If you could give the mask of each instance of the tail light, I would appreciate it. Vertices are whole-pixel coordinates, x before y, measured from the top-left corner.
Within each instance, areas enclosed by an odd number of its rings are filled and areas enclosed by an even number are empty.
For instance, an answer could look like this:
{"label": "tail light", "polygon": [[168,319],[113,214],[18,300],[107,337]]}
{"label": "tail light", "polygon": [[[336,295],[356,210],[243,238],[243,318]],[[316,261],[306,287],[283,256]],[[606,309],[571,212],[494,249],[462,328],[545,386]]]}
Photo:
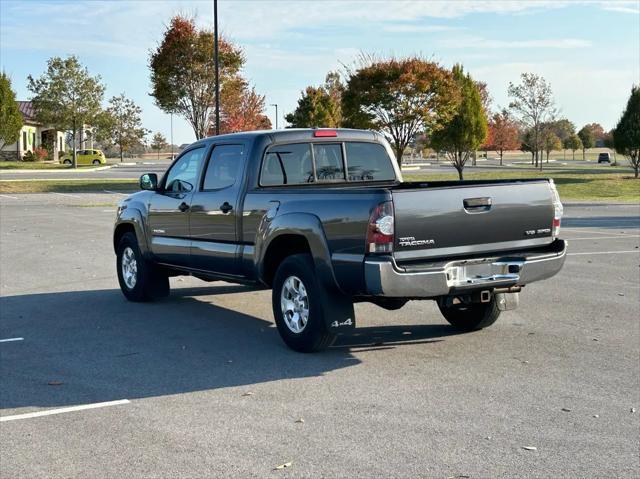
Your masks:
{"label": "tail light", "polygon": [[367,234],[367,253],[389,253],[393,251],[394,231],[394,224],[393,205],[391,201],[381,203],[375,207],[370,216]]}
{"label": "tail light", "polygon": [[554,182],[551,178],[549,185],[551,192],[554,209],[554,216],[552,224],[552,236],[556,238],[559,234],[561,225],[561,220],[563,213],[563,207]]}

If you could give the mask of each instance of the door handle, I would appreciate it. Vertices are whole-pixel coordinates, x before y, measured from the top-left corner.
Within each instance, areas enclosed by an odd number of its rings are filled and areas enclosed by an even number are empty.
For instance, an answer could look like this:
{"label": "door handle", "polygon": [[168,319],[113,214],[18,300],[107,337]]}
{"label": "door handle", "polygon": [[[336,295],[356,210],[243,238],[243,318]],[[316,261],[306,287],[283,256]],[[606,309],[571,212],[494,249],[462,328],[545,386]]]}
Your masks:
{"label": "door handle", "polygon": [[489,197],[482,197],[480,198],[468,198],[463,200],[463,205],[465,210],[469,212],[477,212],[490,211],[492,204],[492,199]]}
{"label": "door handle", "polygon": [[179,205],[178,209],[182,212],[186,212],[190,207],[187,203],[183,202]]}
{"label": "door handle", "polygon": [[233,209],[232,205],[225,201],[220,207],[220,209],[224,214],[228,213]]}

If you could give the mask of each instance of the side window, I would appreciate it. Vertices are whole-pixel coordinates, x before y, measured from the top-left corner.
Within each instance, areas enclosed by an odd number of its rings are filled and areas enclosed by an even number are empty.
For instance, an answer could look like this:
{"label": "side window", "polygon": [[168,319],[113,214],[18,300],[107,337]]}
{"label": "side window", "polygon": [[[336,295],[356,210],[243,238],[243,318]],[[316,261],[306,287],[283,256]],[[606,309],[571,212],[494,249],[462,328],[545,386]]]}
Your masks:
{"label": "side window", "polygon": [[165,183],[165,191],[175,193],[192,191],[196,183],[199,168],[205,149],[203,148],[197,148],[186,153],[174,164],[168,173]]}
{"label": "side window", "polygon": [[315,163],[318,182],[327,182],[345,179],[341,145],[339,144],[313,144],[314,151]]}
{"label": "side window", "polygon": [[312,157],[309,143],[279,145],[269,149],[265,156],[262,167],[260,184],[264,186],[272,186],[277,185],[310,183],[314,181]]}
{"label": "side window", "polygon": [[355,142],[345,142],[347,160],[349,181],[370,181],[395,180],[395,175],[389,155],[382,145],[373,143]]}
{"label": "side window", "polygon": [[243,159],[244,147],[241,145],[219,145],[214,148],[209,161],[205,175],[203,185],[203,190],[212,190],[224,188],[234,185],[237,180],[240,169]]}

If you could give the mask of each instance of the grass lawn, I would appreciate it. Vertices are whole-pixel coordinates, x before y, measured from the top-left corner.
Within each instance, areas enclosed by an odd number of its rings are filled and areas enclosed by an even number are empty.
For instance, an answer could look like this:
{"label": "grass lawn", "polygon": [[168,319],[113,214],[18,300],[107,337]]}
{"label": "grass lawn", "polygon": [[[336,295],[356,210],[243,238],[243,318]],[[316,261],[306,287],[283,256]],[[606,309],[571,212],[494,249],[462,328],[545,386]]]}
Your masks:
{"label": "grass lawn", "polygon": [[[57,163],[29,162],[7,161],[0,161],[0,170],[38,170],[43,169],[47,170],[52,169],[71,169],[71,166]],[[95,168],[97,165],[78,165],[78,169],[87,168]],[[98,165],[101,166],[107,166],[105,165]]]}
{"label": "grass lawn", "polygon": [[[503,179],[542,178],[553,178],[557,186],[561,199],[576,201],[640,202],[640,179],[634,179],[632,171],[628,170],[623,173],[612,173],[602,172],[594,173],[591,169],[586,172],[580,172],[561,170],[548,170],[543,172],[523,171],[505,171],[471,172],[464,175],[464,179]],[[458,180],[457,172],[449,173],[421,174],[402,174],[406,181],[421,181]]]}
{"label": "grass lawn", "polygon": [[[470,172],[465,175],[465,179],[508,179],[531,178],[553,178],[557,185],[561,198],[566,201],[599,201],[640,203],[640,180],[633,179],[633,174],[628,170],[623,173],[595,172],[588,170],[580,172],[565,170],[548,170],[543,172],[523,171],[496,171]],[[101,192],[105,190],[128,192],[138,191],[138,180],[115,179],[111,180],[95,179],[80,179],[78,180],[8,180],[0,181],[0,193],[4,193],[89,192]],[[402,176],[408,181],[423,181],[456,180],[458,175],[452,169],[451,173],[420,173],[416,174],[406,173]]]}
{"label": "grass lawn", "polygon": [[139,189],[137,180],[117,179],[112,180],[92,179],[82,179],[80,180],[8,180],[0,181],[0,193],[10,194],[11,193],[39,193],[58,192],[62,193],[69,192],[101,192],[105,190],[114,191],[133,192]]}

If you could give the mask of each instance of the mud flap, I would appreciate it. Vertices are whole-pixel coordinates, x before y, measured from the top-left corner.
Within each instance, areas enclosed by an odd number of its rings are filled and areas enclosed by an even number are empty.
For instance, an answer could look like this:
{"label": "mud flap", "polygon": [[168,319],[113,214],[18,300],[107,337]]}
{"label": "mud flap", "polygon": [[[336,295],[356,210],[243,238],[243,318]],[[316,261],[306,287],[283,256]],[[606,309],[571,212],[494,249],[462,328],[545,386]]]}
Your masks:
{"label": "mud flap", "polygon": [[519,293],[501,293],[495,294],[495,299],[497,303],[498,309],[501,311],[506,311],[513,310],[517,308],[519,304]]}
{"label": "mud flap", "polygon": [[351,297],[344,295],[334,287],[326,287],[322,289],[324,318],[328,329],[333,333],[338,334],[348,332],[354,329],[356,324],[353,302]]}

